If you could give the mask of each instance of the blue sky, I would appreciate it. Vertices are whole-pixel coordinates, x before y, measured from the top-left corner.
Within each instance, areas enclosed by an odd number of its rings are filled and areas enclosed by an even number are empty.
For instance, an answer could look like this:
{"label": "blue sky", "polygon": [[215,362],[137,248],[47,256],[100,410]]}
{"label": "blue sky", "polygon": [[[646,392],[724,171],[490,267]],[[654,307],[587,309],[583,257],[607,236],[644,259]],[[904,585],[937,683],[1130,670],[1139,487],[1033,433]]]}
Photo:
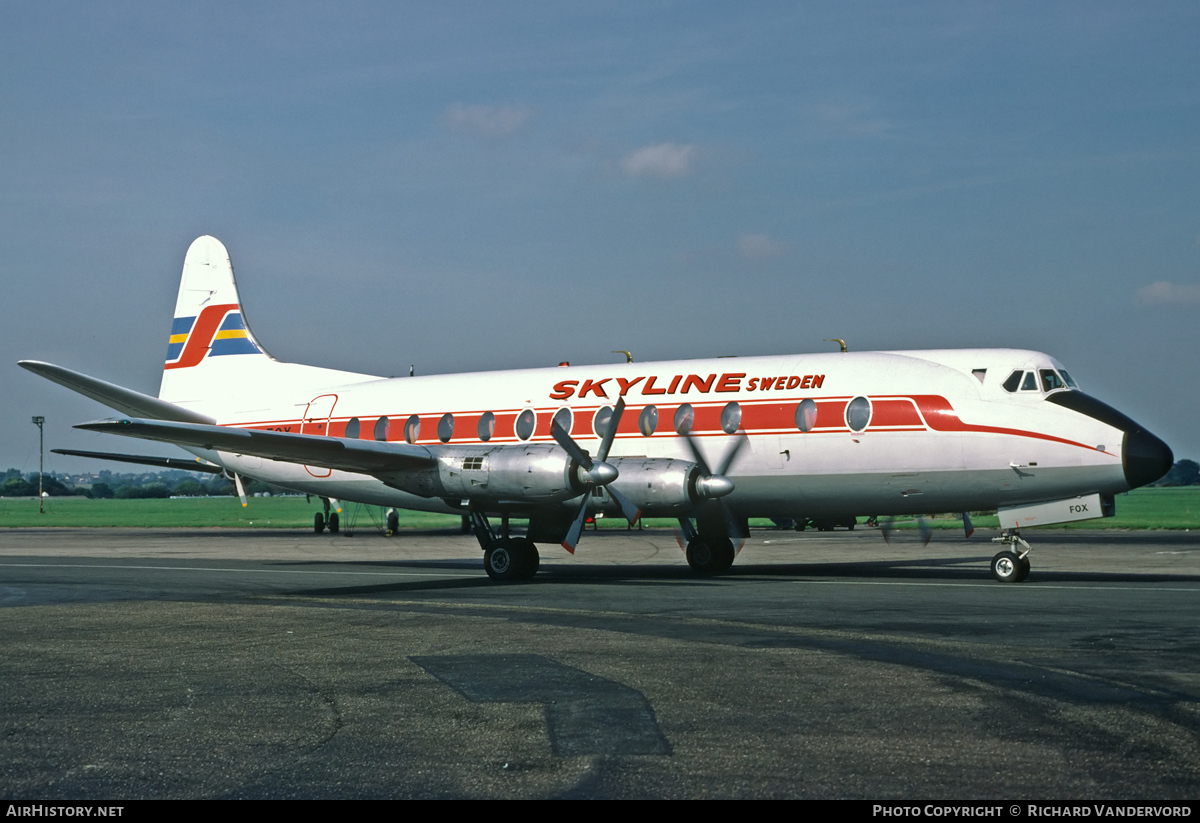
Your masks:
{"label": "blue sky", "polygon": [[[198,234],[215,234],[231,250],[247,315],[260,341],[278,358],[377,374],[430,373],[613,360],[612,349],[631,349],[638,360],[827,350],[822,338],[845,337],[854,350],[1002,346],[1045,350],[1063,361],[1085,388],[1150,427],[1184,457],[1200,458],[1198,332],[1200,294],[1200,8],[1193,3],[341,3],[3,3],[0,8],[0,270],[4,293],[2,464],[36,469],[35,413],[47,416],[47,447],[129,448],[69,427],[106,411],[15,367],[19,358],[45,359],[151,393],[157,388],[184,250]],[[86,462],[52,456],[50,469],[91,468]]]}

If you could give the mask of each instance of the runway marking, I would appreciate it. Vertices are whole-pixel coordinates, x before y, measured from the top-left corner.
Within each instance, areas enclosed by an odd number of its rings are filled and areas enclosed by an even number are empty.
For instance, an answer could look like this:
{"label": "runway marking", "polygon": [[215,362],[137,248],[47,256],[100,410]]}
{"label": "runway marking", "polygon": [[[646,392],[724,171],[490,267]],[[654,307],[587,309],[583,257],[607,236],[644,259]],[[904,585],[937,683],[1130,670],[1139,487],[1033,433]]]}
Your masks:
{"label": "runway marking", "polygon": [[347,571],[325,570],[256,569],[252,568],[239,569],[204,567],[170,566],[163,567],[157,566],[110,565],[88,564],[26,564],[0,563],[0,567],[21,568],[63,568],[115,570],[120,569],[143,570],[243,573],[309,575],[374,576],[394,577],[399,575],[408,576],[443,577],[450,576],[469,577],[478,577],[476,572],[419,572],[405,571],[383,572]]}
{"label": "runway marking", "polygon": [[[996,582],[966,583],[924,583],[905,581],[863,581],[841,580],[798,580],[793,582],[797,584],[830,584],[870,586],[956,587],[987,588],[997,588]],[[1200,586],[1192,588],[1166,588],[1150,586],[1096,586],[1072,585],[1030,584],[1018,587],[1007,587],[1011,590],[1046,589],[1075,591],[1084,590],[1107,591],[1143,591],[1200,593]]]}

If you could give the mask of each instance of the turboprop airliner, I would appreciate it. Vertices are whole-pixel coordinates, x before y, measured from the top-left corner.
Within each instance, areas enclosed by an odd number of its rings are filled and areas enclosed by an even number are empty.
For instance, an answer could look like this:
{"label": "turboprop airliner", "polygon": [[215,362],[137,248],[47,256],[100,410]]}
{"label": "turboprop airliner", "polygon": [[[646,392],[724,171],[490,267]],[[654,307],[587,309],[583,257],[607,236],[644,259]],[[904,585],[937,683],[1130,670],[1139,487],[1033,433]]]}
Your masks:
{"label": "turboprop airliner", "polygon": [[[678,518],[692,570],[706,576],[728,571],[753,517],[825,519],[998,509],[1002,531],[990,571],[1001,582],[1022,582],[1031,568],[1023,528],[1113,515],[1115,494],[1156,481],[1174,460],[1168,445],[1121,412],[1082,392],[1061,363],[1037,351],[1002,349],[846,352],[577,366],[417,377],[390,378],[280,362],[269,355],[246,323],[226,247],[205,235],[187,250],[157,398],[49,363],[22,360],[20,366],[113,408],[120,416],[78,425],[82,429],[175,444],[238,483],[249,477],[333,500],[470,516],[489,577],[502,581],[528,580],[539,568],[538,544],[559,544],[573,553],[588,515]],[[509,517],[529,520],[525,534],[510,533]],[[152,464],[157,458],[108,455]]]}

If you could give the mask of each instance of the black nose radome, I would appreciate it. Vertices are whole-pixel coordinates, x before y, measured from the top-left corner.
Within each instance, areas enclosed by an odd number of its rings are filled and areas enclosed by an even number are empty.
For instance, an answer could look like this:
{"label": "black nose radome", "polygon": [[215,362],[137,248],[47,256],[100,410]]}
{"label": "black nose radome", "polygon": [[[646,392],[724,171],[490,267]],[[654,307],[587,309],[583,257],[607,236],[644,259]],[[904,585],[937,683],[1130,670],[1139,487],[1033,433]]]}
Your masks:
{"label": "black nose radome", "polygon": [[1048,395],[1047,400],[1098,420],[1125,432],[1122,450],[1123,470],[1130,488],[1136,488],[1155,481],[1167,473],[1173,465],[1173,454],[1167,444],[1130,418],[1107,404],[1079,391],[1063,391]]}
{"label": "black nose radome", "polygon": [[1173,453],[1166,443],[1146,430],[1140,428],[1126,433],[1123,446],[1123,465],[1125,476],[1131,488],[1136,488],[1155,481],[1165,475],[1173,466]]}

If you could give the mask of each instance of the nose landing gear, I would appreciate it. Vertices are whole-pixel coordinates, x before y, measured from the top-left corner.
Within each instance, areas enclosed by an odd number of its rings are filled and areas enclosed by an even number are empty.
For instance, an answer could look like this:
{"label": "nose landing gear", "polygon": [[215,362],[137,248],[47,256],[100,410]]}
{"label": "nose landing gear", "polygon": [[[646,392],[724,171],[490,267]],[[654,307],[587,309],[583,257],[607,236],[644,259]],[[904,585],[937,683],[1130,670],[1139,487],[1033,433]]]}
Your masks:
{"label": "nose landing gear", "polygon": [[999,582],[1010,583],[1018,583],[1025,580],[1031,569],[1031,564],[1028,558],[1031,547],[1020,535],[1018,530],[1003,530],[1000,537],[993,538],[993,542],[1006,544],[1009,548],[996,554],[991,561],[991,569],[994,576]]}

